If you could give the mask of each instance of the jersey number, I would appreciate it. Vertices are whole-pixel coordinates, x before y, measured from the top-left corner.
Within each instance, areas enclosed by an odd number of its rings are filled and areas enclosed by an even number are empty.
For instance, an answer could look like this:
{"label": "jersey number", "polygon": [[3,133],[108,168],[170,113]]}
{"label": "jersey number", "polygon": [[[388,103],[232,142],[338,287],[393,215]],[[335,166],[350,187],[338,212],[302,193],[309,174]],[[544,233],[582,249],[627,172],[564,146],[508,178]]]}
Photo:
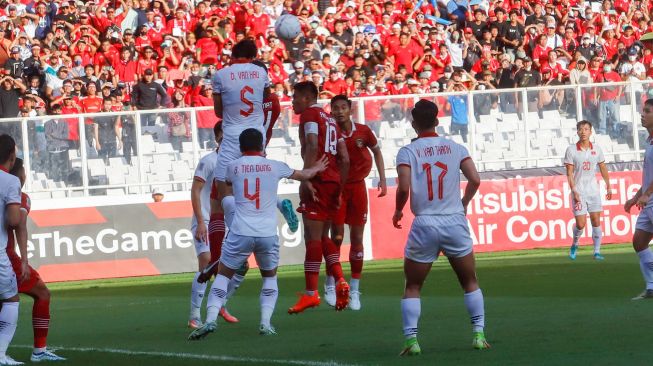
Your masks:
{"label": "jersey number", "polygon": [[[438,199],[441,200],[443,199],[443,182],[444,178],[448,171],[447,165],[439,161],[432,164],[442,170],[438,177]],[[427,181],[427,185],[428,197],[429,201],[432,201],[434,197],[433,186],[432,169],[431,164],[427,163],[423,163],[423,167],[426,173]]]}
{"label": "jersey number", "polygon": [[583,162],[582,166],[582,170],[587,171],[591,170],[590,169],[590,162],[588,161],[584,161],[586,162]]}
{"label": "jersey number", "polygon": [[329,153],[333,155],[337,155],[337,131],[335,126],[331,123],[327,123],[326,126],[327,130],[326,133],[325,148],[324,152]]}
{"label": "jersey number", "polygon": [[249,117],[247,116],[251,115],[254,110],[254,103],[247,99],[246,94],[246,93],[253,94],[253,90],[250,86],[246,86],[241,89],[240,96],[242,102],[249,108],[246,110],[241,109],[240,111],[240,115],[244,117]]}
{"label": "jersey number", "polygon": [[257,210],[260,208],[260,179],[257,177],[255,181],[255,190],[254,194],[249,194],[249,182],[247,178],[244,179],[244,197],[249,200],[251,201],[255,201],[255,205]]}

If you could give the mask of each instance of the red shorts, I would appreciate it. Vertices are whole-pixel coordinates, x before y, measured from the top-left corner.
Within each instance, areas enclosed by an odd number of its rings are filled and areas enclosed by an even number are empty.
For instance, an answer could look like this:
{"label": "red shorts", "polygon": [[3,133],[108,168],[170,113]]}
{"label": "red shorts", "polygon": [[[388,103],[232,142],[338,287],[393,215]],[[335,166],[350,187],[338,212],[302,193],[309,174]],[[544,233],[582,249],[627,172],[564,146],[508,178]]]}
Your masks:
{"label": "red shorts", "polygon": [[311,197],[306,197],[307,193],[300,191],[300,210],[305,218],[317,221],[330,221],[335,217],[338,211],[340,191],[340,184],[335,182],[312,182],[314,187],[317,192],[316,194],[318,201],[313,201]]}
{"label": "red shorts", "polygon": [[349,183],[346,184],[341,196],[340,208],[333,220],[333,224],[341,225],[346,224],[354,226],[361,226],[365,225],[367,218],[368,205],[367,188],[364,180],[359,182]]}
{"label": "red shorts", "polygon": [[[30,275],[28,280],[24,281],[18,283],[18,291],[21,293],[26,293],[30,291],[38,283],[41,278],[38,272],[33,268],[29,266]],[[13,269],[16,275],[18,282],[22,274],[20,258],[18,261],[14,260],[11,261]]]}

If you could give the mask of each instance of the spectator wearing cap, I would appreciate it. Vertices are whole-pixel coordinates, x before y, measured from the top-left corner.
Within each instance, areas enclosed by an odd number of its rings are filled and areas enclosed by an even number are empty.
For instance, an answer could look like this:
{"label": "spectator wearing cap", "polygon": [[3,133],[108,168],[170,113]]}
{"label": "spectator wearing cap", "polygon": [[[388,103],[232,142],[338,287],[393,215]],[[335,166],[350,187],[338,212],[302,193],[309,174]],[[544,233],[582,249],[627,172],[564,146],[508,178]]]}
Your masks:
{"label": "spectator wearing cap", "polygon": [[294,70],[294,72],[290,74],[288,80],[291,87],[295,85],[297,83],[303,80],[304,71],[304,67],[305,67],[304,63],[300,61],[296,61],[293,66]]}
{"label": "spectator wearing cap", "polygon": [[[468,104],[467,95],[452,95],[447,98],[451,109],[451,118],[450,133],[453,135],[460,135],[465,143],[467,143],[468,127]],[[448,87],[447,92],[460,92],[468,90],[464,83],[460,82],[452,82]]]}
{"label": "spectator wearing cap", "polygon": [[[150,68],[144,71],[143,79],[133,86],[131,98],[132,104],[139,110],[148,110],[161,108],[161,107],[169,104],[169,98],[164,87],[161,84],[154,82],[154,73]],[[142,126],[155,126],[156,113],[147,113],[141,115],[141,122]]]}
{"label": "spectator wearing cap", "polygon": [[174,37],[180,38],[185,36],[185,34],[191,31],[191,22],[187,19],[187,15],[185,9],[181,7],[179,7],[175,10],[174,17],[167,22],[167,32]]}
{"label": "spectator wearing cap", "polygon": [[32,55],[23,61],[24,65],[24,76],[27,77],[36,76],[40,76],[42,71],[41,68],[41,59],[43,56],[41,52],[41,45],[34,44],[31,48],[31,53]]}
{"label": "spectator wearing cap", "polygon": [[46,143],[47,156],[49,177],[55,181],[62,181],[68,183],[69,179],[70,169],[68,157],[69,144],[68,135],[69,137],[68,123],[63,119],[55,116],[62,114],[62,107],[59,103],[52,106],[53,118],[46,121],[44,125],[44,132]]}
{"label": "spectator wearing cap", "polygon": [[5,62],[4,67],[5,72],[13,78],[22,78],[24,73],[25,66],[23,61],[20,56],[21,56],[20,46],[13,46],[10,51],[10,58]]}

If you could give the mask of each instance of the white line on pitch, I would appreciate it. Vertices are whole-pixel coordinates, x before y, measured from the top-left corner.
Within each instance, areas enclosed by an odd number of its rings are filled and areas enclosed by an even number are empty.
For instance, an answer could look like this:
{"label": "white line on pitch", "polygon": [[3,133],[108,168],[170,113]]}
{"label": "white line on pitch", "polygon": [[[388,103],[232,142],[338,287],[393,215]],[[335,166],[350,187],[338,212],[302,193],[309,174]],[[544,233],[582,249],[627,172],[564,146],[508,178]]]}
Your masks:
{"label": "white line on pitch", "polygon": [[[48,347],[56,350],[78,352],[92,352],[116,354],[135,356],[149,356],[160,357],[217,361],[241,362],[256,363],[278,364],[312,366],[357,366],[354,364],[345,364],[334,361],[325,361],[293,360],[271,359],[214,355],[209,355],[186,353],[160,352],[148,351],[135,351],[123,349],[105,348],[80,347],[52,346]],[[13,348],[34,348],[30,345],[12,345]]]}

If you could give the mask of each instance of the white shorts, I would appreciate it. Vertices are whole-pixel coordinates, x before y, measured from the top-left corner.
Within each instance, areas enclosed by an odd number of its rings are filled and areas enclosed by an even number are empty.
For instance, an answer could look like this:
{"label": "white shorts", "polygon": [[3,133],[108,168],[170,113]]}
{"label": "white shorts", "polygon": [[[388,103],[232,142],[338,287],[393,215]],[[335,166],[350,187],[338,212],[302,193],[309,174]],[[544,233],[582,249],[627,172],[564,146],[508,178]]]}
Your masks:
{"label": "white shorts", "polygon": [[637,219],[635,229],[644,231],[648,233],[653,233],[653,207],[646,207],[640,211],[639,215]]}
{"label": "white shorts", "polygon": [[425,215],[415,217],[408,237],[404,253],[405,257],[416,262],[425,263],[431,263],[437,260],[440,251],[443,251],[446,256],[454,258],[462,257],[471,253],[473,249],[473,242],[470,235],[467,218],[462,214],[456,214],[454,215]]}
{"label": "white shorts", "polygon": [[[195,237],[196,230],[197,226],[194,222],[191,227],[191,231],[193,235],[194,245],[196,253],[196,256],[200,256],[202,254],[210,251],[210,245],[209,247],[208,237],[205,242],[198,241]],[[205,224],[207,228],[207,233],[208,231],[208,222],[205,223]]]}
{"label": "white shorts", "polygon": [[574,199],[572,193],[570,200],[572,205],[572,209],[574,216],[583,216],[589,213],[602,212],[602,202],[600,194],[586,194],[580,193],[581,198],[581,202],[576,202]]}
{"label": "white shorts", "polygon": [[226,170],[228,165],[233,161],[243,156],[238,147],[233,147],[229,144],[222,144],[218,152],[218,156],[216,166],[214,172],[214,180],[224,182],[226,179]]}
{"label": "white shorts", "polygon": [[256,237],[242,236],[229,231],[222,246],[220,262],[227,267],[234,270],[239,269],[247,260],[250,255],[254,253],[258,265],[261,270],[272,270],[278,267],[279,259],[279,243],[278,236],[262,237]]}
{"label": "white shorts", "polygon": [[8,299],[18,294],[17,278],[10,262],[8,258],[4,258],[0,262],[0,300]]}

